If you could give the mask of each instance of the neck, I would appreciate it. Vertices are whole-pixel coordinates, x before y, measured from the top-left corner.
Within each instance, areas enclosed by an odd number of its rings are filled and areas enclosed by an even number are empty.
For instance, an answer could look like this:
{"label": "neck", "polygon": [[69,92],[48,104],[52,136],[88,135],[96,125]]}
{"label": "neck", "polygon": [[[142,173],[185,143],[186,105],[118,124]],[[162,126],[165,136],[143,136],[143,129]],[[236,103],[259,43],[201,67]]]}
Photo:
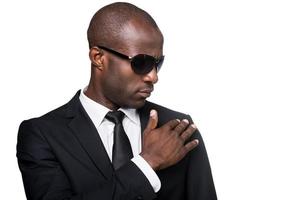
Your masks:
{"label": "neck", "polygon": [[84,92],[85,95],[94,101],[110,109],[111,110],[116,110],[120,107],[110,101],[107,98],[106,99],[101,91],[102,90],[98,90],[91,84],[89,84],[87,90],[85,91]]}

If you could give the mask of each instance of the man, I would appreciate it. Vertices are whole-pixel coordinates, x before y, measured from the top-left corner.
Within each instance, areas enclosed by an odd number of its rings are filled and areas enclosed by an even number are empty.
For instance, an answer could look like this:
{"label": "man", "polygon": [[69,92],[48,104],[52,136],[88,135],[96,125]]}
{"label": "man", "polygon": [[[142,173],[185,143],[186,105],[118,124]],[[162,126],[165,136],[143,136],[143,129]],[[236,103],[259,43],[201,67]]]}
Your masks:
{"label": "man", "polygon": [[89,55],[91,62],[91,77],[88,86],[79,92],[65,105],[41,117],[24,121],[20,126],[18,135],[17,154],[19,165],[22,175],[27,198],[31,200],[43,199],[60,200],[66,199],[77,200],[145,199],[182,200],[217,200],[207,155],[200,135],[189,116],[146,101],[153,90],[153,86],[158,80],[157,73],[163,61],[163,36],[155,22],[149,14],[137,7],[128,3],[113,3],[102,8],[93,16],[88,29],[88,38],[90,49]]}

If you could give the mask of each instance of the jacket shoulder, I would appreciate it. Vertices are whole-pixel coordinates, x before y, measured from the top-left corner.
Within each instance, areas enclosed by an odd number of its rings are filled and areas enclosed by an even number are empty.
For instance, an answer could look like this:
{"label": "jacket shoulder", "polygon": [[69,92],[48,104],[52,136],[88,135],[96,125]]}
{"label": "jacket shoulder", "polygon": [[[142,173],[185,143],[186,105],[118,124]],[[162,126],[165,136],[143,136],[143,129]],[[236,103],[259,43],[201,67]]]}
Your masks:
{"label": "jacket shoulder", "polygon": [[52,120],[60,120],[64,118],[68,118],[73,116],[73,111],[78,109],[80,105],[79,97],[80,91],[80,89],[71,100],[63,105],[56,108],[50,111],[39,117],[34,118],[26,120],[25,121],[40,121],[47,120],[45,121]]}
{"label": "jacket shoulder", "polygon": [[149,112],[153,109],[157,111],[159,119],[163,119],[163,121],[166,121],[177,118],[178,119],[183,119],[185,118],[190,119],[190,116],[184,113],[180,112],[174,110],[163,106],[152,102],[147,101],[142,109],[142,112],[146,112],[151,113]]}
{"label": "jacket shoulder", "polygon": [[49,121],[57,119],[64,118],[64,117],[66,113],[67,104],[65,104],[52,110],[38,117],[36,117],[29,119],[23,121],[29,121],[33,122],[38,121]]}

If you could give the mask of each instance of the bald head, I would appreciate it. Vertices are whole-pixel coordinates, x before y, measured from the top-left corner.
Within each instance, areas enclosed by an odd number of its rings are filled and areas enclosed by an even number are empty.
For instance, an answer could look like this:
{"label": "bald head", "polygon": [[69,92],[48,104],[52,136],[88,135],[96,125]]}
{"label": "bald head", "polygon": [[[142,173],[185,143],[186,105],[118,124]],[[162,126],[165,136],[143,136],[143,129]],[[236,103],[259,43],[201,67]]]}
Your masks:
{"label": "bald head", "polygon": [[116,3],[110,4],[104,7],[97,11],[91,20],[87,33],[88,37],[89,46],[90,48],[97,45],[110,46],[117,47],[122,44],[123,35],[122,34],[126,25],[130,22],[135,21],[139,23],[143,23],[152,29],[158,32],[162,35],[156,23],[152,17],[145,11],[129,3],[118,2]]}

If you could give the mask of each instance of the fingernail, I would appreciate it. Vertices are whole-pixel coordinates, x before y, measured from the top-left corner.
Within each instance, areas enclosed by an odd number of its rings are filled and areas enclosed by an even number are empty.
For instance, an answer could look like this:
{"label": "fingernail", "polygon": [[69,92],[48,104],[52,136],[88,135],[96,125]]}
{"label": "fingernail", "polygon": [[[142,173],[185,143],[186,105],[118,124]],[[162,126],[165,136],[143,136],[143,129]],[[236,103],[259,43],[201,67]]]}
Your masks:
{"label": "fingernail", "polygon": [[189,124],[189,121],[186,119],[181,120],[185,122],[188,124]]}
{"label": "fingernail", "polygon": [[155,110],[151,110],[150,112],[150,116],[153,117],[155,116],[156,111]]}
{"label": "fingernail", "polygon": [[196,125],[194,124],[190,125],[195,129],[197,129]]}

